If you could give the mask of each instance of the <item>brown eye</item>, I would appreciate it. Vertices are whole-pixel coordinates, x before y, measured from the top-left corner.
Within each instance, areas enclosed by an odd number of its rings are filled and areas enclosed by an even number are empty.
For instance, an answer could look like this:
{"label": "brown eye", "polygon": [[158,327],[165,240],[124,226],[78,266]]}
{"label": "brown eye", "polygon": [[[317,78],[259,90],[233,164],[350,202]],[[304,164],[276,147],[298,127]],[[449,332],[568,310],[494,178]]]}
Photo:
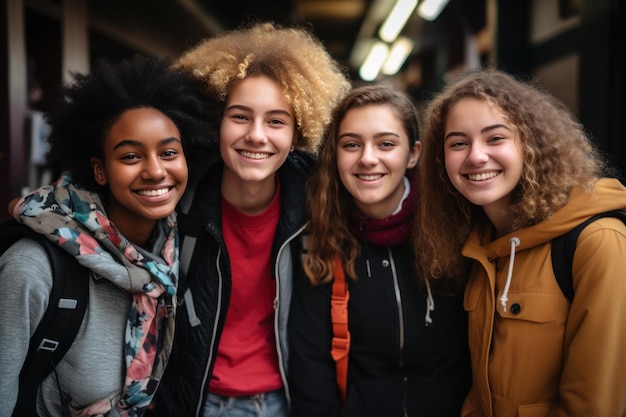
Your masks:
{"label": "brown eye", "polygon": [[170,149],[171,150],[167,150],[162,153],[162,157],[167,158],[172,158],[178,155],[178,152]]}

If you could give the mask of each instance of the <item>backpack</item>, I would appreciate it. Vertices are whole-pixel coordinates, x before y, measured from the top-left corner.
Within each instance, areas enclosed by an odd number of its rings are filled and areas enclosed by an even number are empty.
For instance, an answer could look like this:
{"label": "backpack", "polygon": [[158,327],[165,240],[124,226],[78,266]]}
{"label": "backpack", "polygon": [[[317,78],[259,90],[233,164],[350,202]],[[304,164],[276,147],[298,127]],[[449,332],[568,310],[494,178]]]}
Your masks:
{"label": "backpack", "polygon": [[552,240],[551,256],[553,269],[556,280],[563,293],[571,303],[574,295],[572,269],[573,259],[577,241],[579,235],[586,226],[598,219],[604,217],[615,217],[621,219],[626,225],[626,212],[615,210],[598,214],[588,219],[570,231]]}
{"label": "backpack", "polygon": [[10,220],[0,224],[0,255],[21,238],[28,237],[38,242],[46,251],[52,270],[53,283],[48,306],[30,341],[27,355],[20,374],[19,392],[13,416],[36,416],[36,394],[41,381],[52,372],[72,344],[82,322],[87,303],[89,290],[89,271],[78,263],[72,256],[50,240],[14,220]]}

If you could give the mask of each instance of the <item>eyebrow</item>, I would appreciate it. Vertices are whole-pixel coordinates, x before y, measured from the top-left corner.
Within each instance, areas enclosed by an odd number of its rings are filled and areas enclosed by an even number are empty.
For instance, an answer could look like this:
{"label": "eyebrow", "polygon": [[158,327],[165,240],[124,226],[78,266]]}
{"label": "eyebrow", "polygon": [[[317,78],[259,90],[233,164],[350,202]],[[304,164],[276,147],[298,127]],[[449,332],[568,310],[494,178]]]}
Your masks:
{"label": "eyebrow", "polygon": [[[483,128],[480,132],[482,134],[499,128],[503,128],[511,132],[513,131],[507,126],[503,124],[493,124],[495,125],[490,125]],[[463,132],[458,132],[452,131],[454,132],[450,132],[444,137],[444,141],[448,139],[449,137],[454,136],[460,136],[465,137],[468,135]]]}
{"label": "eyebrow", "polygon": [[[121,147],[125,146],[129,146],[142,147],[144,146],[143,142],[131,139],[125,139],[116,144],[113,149],[115,150]],[[161,139],[163,140],[159,141],[159,145],[166,145],[173,142],[181,143],[181,142],[178,138],[172,137],[168,137],[170,138]]]}
{"label": "eyebrow", "polygon": [[[253,109],[247,106],[236,104],[226,107],[226,111],[236,109],[249,112],[254,113]],[[281,114],[291,118],[293,116],[289,111],[282,109],[275,109],[265,112],[266,115]]]}
{"label": "eyebrow", "polygon": [[[382,137],[389,136],[393,136],[400,139],[400,135],[394,132],[388,132],[384,131],[386,132],[381,132],[374,134],[373,138],[376,139]],[[341,134],[338,139],[342,139],[344,137],[353,137],[360,138],[362,135],[355,133],[351,132],[348,132]]]}

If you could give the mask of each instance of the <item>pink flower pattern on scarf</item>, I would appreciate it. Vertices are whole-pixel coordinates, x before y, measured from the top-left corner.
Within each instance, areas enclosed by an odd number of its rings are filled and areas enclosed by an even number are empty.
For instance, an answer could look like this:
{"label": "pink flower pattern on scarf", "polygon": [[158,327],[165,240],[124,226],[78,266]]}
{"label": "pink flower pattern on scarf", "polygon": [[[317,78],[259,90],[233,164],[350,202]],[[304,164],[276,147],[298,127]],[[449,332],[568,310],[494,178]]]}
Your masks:
{"label": "pink flower pattern on scarf", "polygon": [[[14,210],[14,217],[37,232],[46,236],[76,258],[78,262],[132,294],[133,300],[128,316],[125,338],[125,349],[126,375],[118,404],[112,404],[110,399],[103,399],[89,406],[71,410],[73,417],[94,416],[104,416],[115,406],[122,417],[141,417],[150,404],[169,358],[173,334],[174,306],[172,299],[175,294],[178,275],[178,240],[174,213],[157,226],[165,229],[168,237],[160,249],[160,258],[135,246],[124,237],[107,217],[99,196],[76,185],[68,173],[64,173],[55,184],[39,188],[21,200]],[[113,263],[118,264],[118,268],[111,268]]]}

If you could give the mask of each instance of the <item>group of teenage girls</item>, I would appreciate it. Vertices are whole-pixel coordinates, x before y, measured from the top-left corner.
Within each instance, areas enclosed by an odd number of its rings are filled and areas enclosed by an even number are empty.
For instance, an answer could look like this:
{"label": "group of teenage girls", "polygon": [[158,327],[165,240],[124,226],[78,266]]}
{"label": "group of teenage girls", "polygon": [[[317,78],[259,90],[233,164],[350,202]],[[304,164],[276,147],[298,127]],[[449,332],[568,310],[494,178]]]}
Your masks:
{"label": "group of teenage girls", "polygon": [[[76,74],[57,110],[51,114],[50,162],[64,171],[59,180],[22,198],[12,210],[15,219],[53,241],[91,271],[89,306],[72,348],[39,387],[36,406],[39,416],[222,416],[226,417],[337,416],[626,417],[626,225],[608,216],[591,223],[579,236],[572,268],[574,296],[570,302],[559,288],[550,264],[551,241],[597,213],[626,209],[626,192],[573,115],[542,89],[494,69],[477,70],[451,81],[420,112],[405,94],[379,84],[352,88],[346,74],[309,30],[259,23],[203,41],[173,62],[140,56],[116,65],[102,63],[89,75]],[[25,237],[0,256],[0,284],[7,296],[0,306],[1,417],[11,416],[19,393],[19,375],[31,335],[45,311],[52,280],[46,254],[37,243]]]}

